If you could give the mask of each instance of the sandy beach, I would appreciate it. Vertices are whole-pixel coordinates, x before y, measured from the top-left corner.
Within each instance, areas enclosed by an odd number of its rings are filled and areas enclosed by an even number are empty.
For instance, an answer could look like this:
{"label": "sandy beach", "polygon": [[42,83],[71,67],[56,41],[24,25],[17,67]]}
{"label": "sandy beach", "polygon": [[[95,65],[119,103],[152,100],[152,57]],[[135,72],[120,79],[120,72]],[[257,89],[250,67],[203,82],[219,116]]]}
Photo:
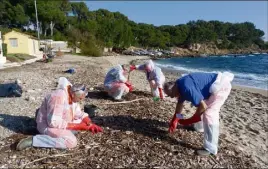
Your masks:
{"label": "sandy beach", "polygon": [[[105,97],[101,90],[106,72],[112,66],[118,64],[126,64],[132,62],[138,64],[149,58],[140,56],[85,57],[81,56],[66,55],[59,58],[54,59],[52,63],[46,63],[38,62],[18,67],[0,70],[0,84],[18,80],[22,81],[23,91],[22,97],[14,98],[0,98],[0,167],[18,167],[24,165],[28,167],[90,167],[94,168],[115,167],[194,167],[201,168],[224,167],[232,168],[253,167],[268,167],[267,149],[268,145],[267,135],[268,129],[267,105],[268,99],[267,91],[263,90],[234,86],[229,97],[221,110],[220,115],[221,134],[219,144],[219,152],[217,156],[209,157],[198,157],[194,155],[194,149],[202,146],[203,134],[193,131],[189,131],[179,127],[174,135],[167,134],[168,124],[172,117],[175,109],[176,100],[167,98],[165,101],[153,102],[150,93],[149,85],[143,72],[135,71],[130,74],[130,80],[134,85],[135,89],[125,100],[131,100],[143,97],[143,100],[126,104],[109,105],[113,102]],[[78,135],[78,146],[73,150],[52,150],[31,148],[18,153],[13,148],[15,142],[34,131],[34,124],[33,119],[35,111],[40,105],[45,95],[56,87],[57,79],[63,76],[67,77],[72,83],[84,83],[89,88],[94,88],[89,93],[89,97],[80,105],[91,104],[97,105],[99,109],[97,115],[93,120],[104,128],[104,133],[93,135],[84,131]],[[32,163],[33,160],[46,156],[65,153],[76,153],[71,155],[42,160]],[[166,81],[176,80],[181,74],[164,70]],[[191,116],[196,108],[187,103],[184,108],[184,115]],[[75,68],[78,73],[70,74],[62,73],[69,68]]]}

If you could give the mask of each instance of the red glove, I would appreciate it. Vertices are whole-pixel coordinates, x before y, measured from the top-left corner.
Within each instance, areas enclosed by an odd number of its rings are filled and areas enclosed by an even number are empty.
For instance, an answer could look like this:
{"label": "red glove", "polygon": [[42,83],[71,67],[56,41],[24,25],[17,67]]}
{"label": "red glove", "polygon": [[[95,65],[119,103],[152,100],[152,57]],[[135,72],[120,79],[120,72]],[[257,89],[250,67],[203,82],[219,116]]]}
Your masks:
{"label": "red glove", "polygon": [[137,69],[135,65],[130,65],[130,71],[136,70]]}
{"label": "red glove", "polygon": [[128,81],[126,82],[125,83],[127,87],[128,87],[130,92],[134,91],[133,90],[133,87],[131,83]]}
{"label": "red glove", "polygon": [[176,117],[176,113],[175,113],[172,120],[170,121],[169,128],[169,133],[173,133],[177,127],[177,125],[179,121],[180,120]]}
{"label": "red glove", "polygon": [[92,123],[90,118],[87,116],[83,118],[81,123],[83,123],[87,125],[90,125]]}
{"label": "red glove", "polygon": [[91,124],[91,125],[86,127],[89,129],[86,129],[90,131],[94,134],[99,132],[103,132],[103,129],[95,124]]}
{"label": "red glove", "polygon": [[133,85],[128,81],[124,83],[128,86],[128,87]]}
{"label": "red glove", "polygon": [[163,100],[163,92],[162,88],[158,88],[161,100],[162,98]]}
{"label": "red glove", "polygon": [[133,86],[129,86],[129,92],[132,92],[133,90]]}
{"label": "red glove", "polygon": [[102,132],[103,131],[101,127],[97,126],[96,124],[92,124],[89,126],[88,126],[84,123],[77,124],[73,123],[68,123],[67,129],[72,130],[86,130],[90,131],[94,134],[98,132]]}
{"label": "red glove", "polygon": [[191,118],[187,119],[181,119],[179,123],[183,125],[189,125],[193,123],[195,123],[201,121],[201,117],[200,114],[195,113]]}
{"label": "red glove", "polygon": [[75,124],[77,123],[68,123],[67,128],[67,129],[72,130],[87,130],[87,126],[88,127],[85,123]]}

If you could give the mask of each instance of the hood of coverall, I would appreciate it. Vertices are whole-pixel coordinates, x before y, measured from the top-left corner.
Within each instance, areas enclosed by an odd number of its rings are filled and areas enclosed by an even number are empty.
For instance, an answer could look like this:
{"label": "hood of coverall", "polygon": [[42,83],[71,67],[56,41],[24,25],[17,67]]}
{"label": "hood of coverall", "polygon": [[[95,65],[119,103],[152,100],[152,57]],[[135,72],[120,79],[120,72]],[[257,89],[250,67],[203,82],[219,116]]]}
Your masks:
{"label": "hood of coverall", "polygon": [[72,86],[72,84],[67,80],[68,79],[64,77],[60,77],[58,81],[58,84],[57,89],[62,89],[67,90],[67,86]]}
{"label": "hood of coverall", "polygon": [[146,72],[152,72],[154,70],[155,66],[152,60],[148,60],[150,61],[145,62],[145,68]]}

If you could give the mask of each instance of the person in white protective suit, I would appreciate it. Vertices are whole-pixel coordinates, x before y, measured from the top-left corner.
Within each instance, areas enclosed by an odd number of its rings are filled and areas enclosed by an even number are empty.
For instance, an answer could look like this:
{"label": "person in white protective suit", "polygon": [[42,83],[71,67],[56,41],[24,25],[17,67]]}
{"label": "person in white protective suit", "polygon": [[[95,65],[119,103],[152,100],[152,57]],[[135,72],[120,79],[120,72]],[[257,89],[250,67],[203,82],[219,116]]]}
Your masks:
{"label": "person in white protective suit", "polygon": [[[223,105],[231,91],[231,82],[235,76],[231,73],[227,72],[222,73],[192,73],[187,75],[180,78],[174,82],[169,82],[164,84],[164,92],[170,97],[178,97],[178,100],[174,116],[170,123],[169,128],[170,133],[174,132],[177,127],[177,124],[187,125],[194,124],[195,128],[199,131],[204,131],[204,143],[203,148],[197,151],[197,155],[207,155],[212,154],[216,155],[218,151],[219,127],[219,114],[221,106]],[[183,119],[182,111],[184,101],[190,101],[193,105],[197,107],[195,114],[191,118],[187,119]]]}
{"label": "person in white protective suit", "polygon": [[81,110],[78,102],[84,99],[87,93],[85,86],[80,84],[72,85],[65,77],[61,77],[58,82],[58,86],[57,89],[46,96],[38,112],[36,117],[37,129],[40,134],[34,136],[30,136],[26,138],[21,140],[17,145],[16,149],[19,151],[29,147],[56,148],[60,149],[73,148],[77,145],[77,140],[74,134],[75,134],[77,130],[87,130],[93,133],[102,132],[102,128],[92,123],[88,115]]}
{"label": "person in white protective suit", "polygon": [[144,64],[140,65],[131,65],[130,67],[130,71],[137,70],[135,69],[140,70],[145,72],[147,80],[149,81],[150,86],[153,97],[158,97],[156,98],[164,99],[163,86],[165,81],[165,77],[161,69],[162,68],[156,67],[152,60],[148,60],[150,61],[146,61]]}
{"label": "person in white protective suit", "polygon": [[107,73],[104,82],[104,90],[109,93],[107,94],[110,96],[116,101],[121,101],[123,100],[122,97],[133,90],[133,87],[126,77],[126,76],[128,72],[128,65],[118,65],[114,67],[112,67]]}

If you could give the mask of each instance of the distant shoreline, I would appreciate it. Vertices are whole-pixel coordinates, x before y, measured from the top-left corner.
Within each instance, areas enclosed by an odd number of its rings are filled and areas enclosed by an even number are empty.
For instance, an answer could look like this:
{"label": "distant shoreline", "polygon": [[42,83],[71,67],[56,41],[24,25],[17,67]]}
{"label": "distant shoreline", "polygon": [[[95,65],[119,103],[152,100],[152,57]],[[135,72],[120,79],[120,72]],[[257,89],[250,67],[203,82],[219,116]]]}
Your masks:
{"label": "distant shoreline", "polygon": [[246,53],[240,54],[242,53],[237,53],[221,54],[215,55],[211,54],[207,54],[206,56],[206,54],[202,55],[203,54],[199,55],[183,55],[167,56],[148,56],[153,60],[163,59],[172,58],[178,58],[187,57],[192,58],[207,57],[219,57],[227,55],[233,57],[235,57],[245,55],[255,55],[257,56],[263,54],[268,54],[268,52],[263,52],[265,53],[257,53],[259,54],[253,53]]}

